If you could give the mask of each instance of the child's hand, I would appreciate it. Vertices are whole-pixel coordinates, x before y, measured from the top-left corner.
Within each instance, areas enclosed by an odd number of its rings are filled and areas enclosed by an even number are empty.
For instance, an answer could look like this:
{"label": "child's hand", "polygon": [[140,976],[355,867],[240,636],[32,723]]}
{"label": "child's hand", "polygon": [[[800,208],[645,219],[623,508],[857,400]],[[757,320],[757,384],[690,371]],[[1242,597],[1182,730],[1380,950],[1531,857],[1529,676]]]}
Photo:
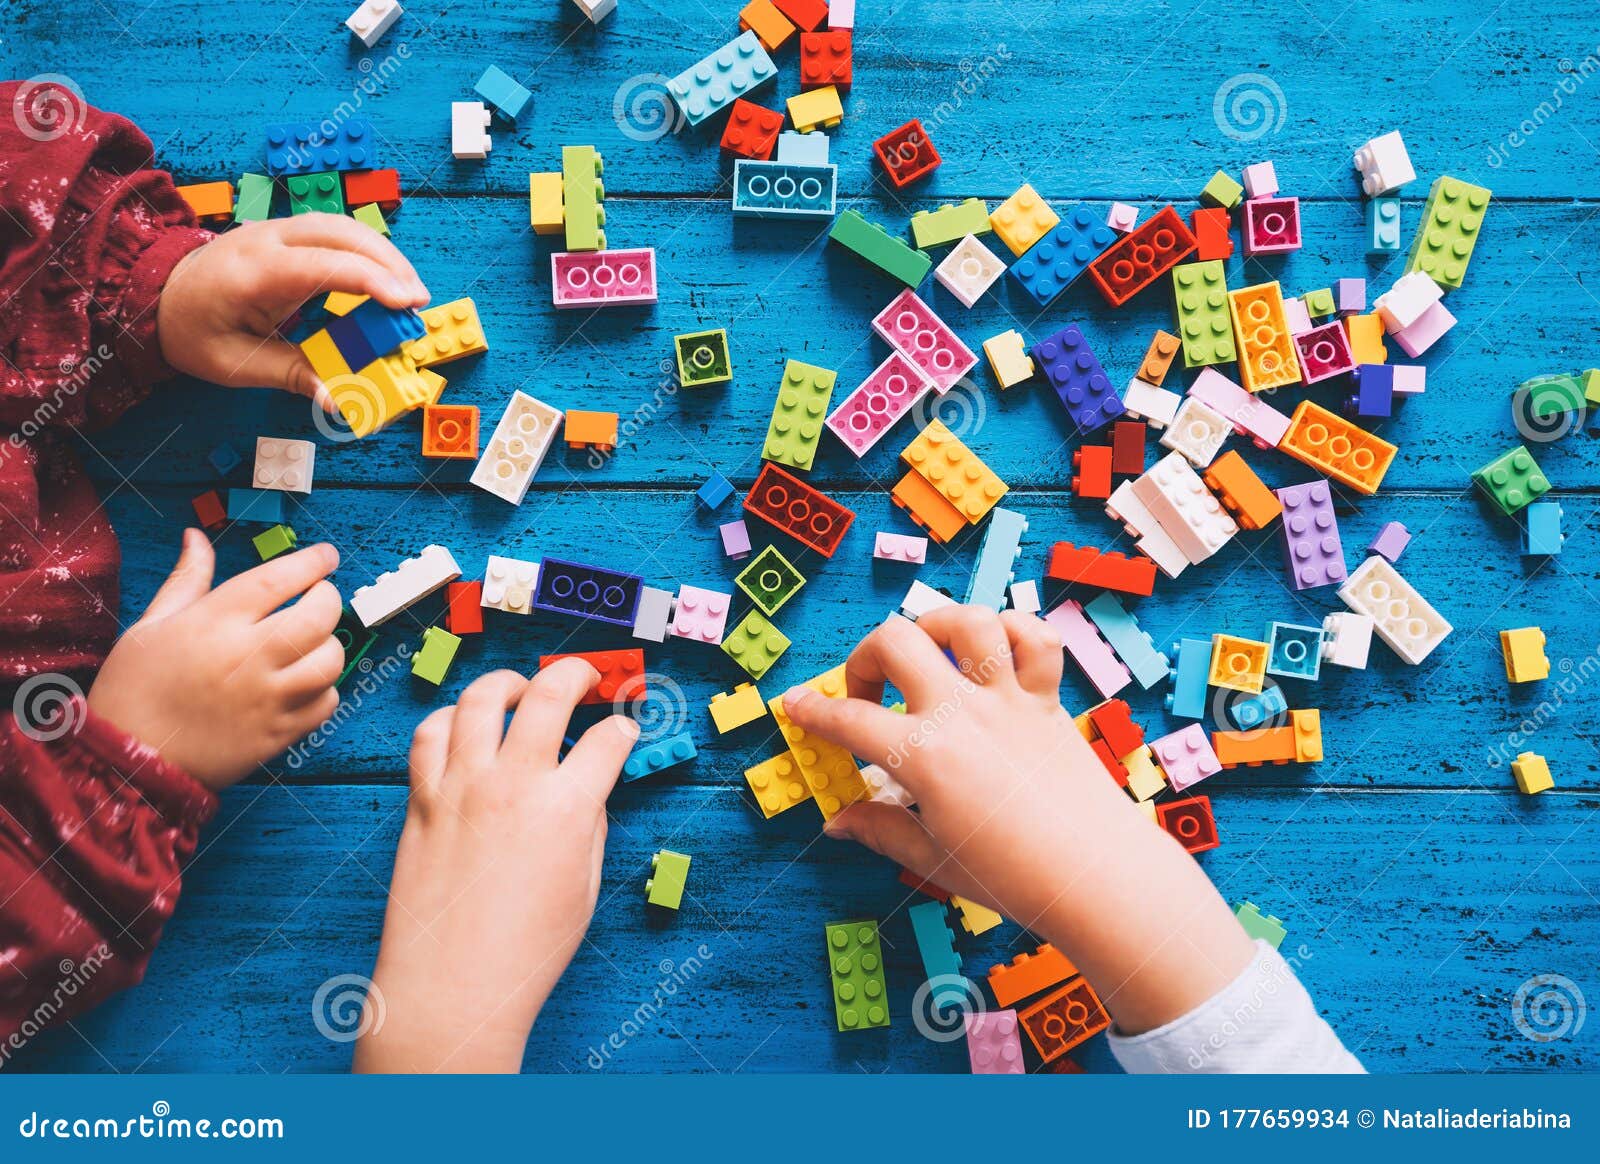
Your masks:
{"label": "child's hand", "polygon": [[215,554],[200,531],[186,529],[179,563],[140,618],[115,644],[86,698],[91,709],[215,791],[231,785],[332,715],[340,700],[333,685],[343,666],[344,651],[332,634],[341,612],[341,595],[326,578],[338,566],[338,552],[328,544],[316,545],[276,558],[211,588]]}
{"label": "child's hand", "polygon": [[[607,829],[605,802],[639,733],[633,720],[614,715],[590,728],[559,764],[558,752],[573,709],[599,676],[581,659],[564,659],[539,672],[531,681],[512,671],[492,672],[471,683],[455,707],[436,710],[417,727],[410,756],[411,799],[398,848],[373,988],[385,1015],[379,1024],[369,999],[369,1030],[358,1045],[354,1067],[364,1071],[518,1071],[532,1024],[588,929],[598,891]],[[516,708],[508,728],[504,715]]]}
{"label": "child's hand", "polygon": [[312,398],[329,407],[326,392],[299,348],[276,337],[275,328],[309,298],[334,290],[368,295],[391,308],[423,306],[430,297],[411,265],[387,239],[363,224],[339,215],[312,213],[242,225],[189,253],[174,268],[162,292],[158,308],[158,330],[164,359],[174,369],[220,385],[277,387]]}

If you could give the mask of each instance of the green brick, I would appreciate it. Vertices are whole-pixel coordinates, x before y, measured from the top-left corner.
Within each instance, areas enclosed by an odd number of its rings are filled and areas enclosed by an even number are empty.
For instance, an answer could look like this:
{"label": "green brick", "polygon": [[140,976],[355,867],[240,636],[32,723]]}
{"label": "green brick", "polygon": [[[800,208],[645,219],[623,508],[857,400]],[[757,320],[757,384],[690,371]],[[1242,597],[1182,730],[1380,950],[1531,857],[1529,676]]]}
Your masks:
{"label": "green brick", "polygon": [[344,650],[344,664],[335,686],[341,686],[352,672],[356,669],[378,639],[378,634],[366,628],[352,610],[345,606],[332,635]]}
{"label": "green brick", "polygon": [[1286,930],[1280,920],[1271,915],[1262,915],[1255,904],[1247,900],[1235,907],[1234,915],[1251,938],[1264,940],[1275,949],[1279,948],[1286,934]]}
{"label": "green brick", "polygon": [[837,376],[834,371],[790,359],[786,363],[762,455],[765,459],[804,470],[811,468]]}
{"label": "green brick", "polygon": [[1239,205],[1243,197],[1244,187],[1224,171],[1218,170],[1201,191],[1200,200],[1211,205],[1222,207],[1230,210]]}
{"label": "green brick", "polygon": [[234,218],[235,223],[266,220],[270,215],[274,183],[270,177],[246,172],[238,180]]}
{"label": "green brick", "polygon": [[722,650],[755,680],[761,679],[791,644],[790,640],[757,610],[752,610],[724,639],[721,645]]}
{"label": "green brick", "polygon": [[846,1031],[888,1027],[890,1023],[877,922],[873,920],[854,920],[827,924],[825,934],[838,1031]]}
{"label": "green brick", "polygon": [[565,242],[567,251],[592,251],[604,249],[606,240],[602,228],[605,222],[602,156],[592,146],[564,146],[562,150],[562,181]]}
{"label": "green brick", "polygon": [[962,202],[941,207],[931,211],[920,211],[913,214],[909,223],[916,248],[925,250],[931,247],[955,242],[968,234],[978,235],[991,232],[992,228],[989,217],[989,208],[985,202],[976,198],[968,198]]}
{"label": "green brick", "polygon": [[297,544],[297,538],[294,530],[286,524],[278,524],[267,529],[253,538],[253,543],[262,561],[266,561],[294,549]]}
{"label": "green brick", "polygon": [[675,336],[676,359],[681,385],[687,388],[732,381],[731,357],[725,328]]}
{"label": "green brick", "polygon": [[1334,295],[1330,288],[1322,288],[1305,294],[1301,299],[1309,315],[1314,318],[1321,318],[1331,316],[1336,313],[1336,307]]}
{"label": "green brick", "polygon": [[918,286],[932,265],[932,260],[889,234],[881,227],[867,220],[857,211],[845,210],[836,219],[829,233],[829,238],[850,250],[864,260],[911,287]]}
{"label": "green brick", "polygon": [[1526,448],[1518,446],[1472,474],[1472,478],[1507,516],[1514,514],[1550,490],[1550,484]]}
{"label": "green brick", "polygon": [[379,207],[375,204],[368,204],[357,208],[352,212],[352,216],[355,220],[367,225],[382,235],[388,236],[390,231]]}
{"label": "green brick", "polygon": [[735,579],[736,584],[754,603],[762,613],[772,617],[805,583],[805,578],[775,547],[768,545]]}
{"label": "green brick", "polygon": [[679,908],[685,888],[687,875],[692,858],[687,855],[668,850],[660,850],[651,857],[652,876],[646,881],[645,889],[647,903],[675,910]]}
{"label": "green brick", "polygon": [[1512,393],[1519,409],[1525,403],[1533,417],[1543,419],[1563,414],[1581,411],[1586,407],[1586,392],[1581,373],[1535,377],[1520,384]]}
{"label": "green brick", "polygon": [[1237,357],[1232,321],[1229,308],[1223,260],[1179,264],[1173,271],[1173,279],[1176,326],[1182,342],[1186,366],[1191,368],[1234,361]]}
{"label": "green brick", "polygon": [[288,177],[286,181],[292,214],[323,212],[343,215],[345,210],[341,175],[337,172],[325,172]]}
{"label": "green brick", "polygon": [[1491,195],[1491,190],[1445,175],[1435,180],[1424,208],[1422,223],[1414,239],[1405,272],[1424,271],[1445,288],[1459,288],[1462,284]]}
{"label": "green brick", "polygon": [[430,626],[424,630],[422,646],[412,657],[412,674],[434,685],[442,683],[449,671],[461,642],[460,638],[441,628]]}

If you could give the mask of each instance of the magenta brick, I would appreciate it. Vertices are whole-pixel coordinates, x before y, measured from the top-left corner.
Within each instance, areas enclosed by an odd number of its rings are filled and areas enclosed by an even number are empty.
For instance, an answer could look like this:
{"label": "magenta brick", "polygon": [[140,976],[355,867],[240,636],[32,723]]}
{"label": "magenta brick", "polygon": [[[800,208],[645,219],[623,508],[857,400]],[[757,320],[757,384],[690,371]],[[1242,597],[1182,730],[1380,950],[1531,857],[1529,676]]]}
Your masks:
{"label": "magenta brick", "polygon": [[976,365],[976,357],[932,309],[908,288],[891,301],[872,321],[873,329],[894,348],[921,369],[937,391],[944,392]]}
{"label": "magenta brick", "polygon": [[1247,200],[1243,205],[1243,225],[1242,234],[1246,256],[1286,253],[1300,249],[1302,242],[1298,199],[1294,197],[1281,198],[1265,197]]}
{"label": "magenta brick", "polygon": [[1293,337],[1299,351],[1303,382],[1309,384],[1352,371],[1355,366],[1346,331],[1342,322],[1335,320]]}
{"label": "magenta brick", "polygon": [[558,308],[574,308],[657,303],[657,285],[654,248],[627,249],[596,252],[556,252],[551,256],[553,303]]}
{"label": "magenta brick", "polygon": [[868,377],[839,404],[824,422],[855,456],[861,457],[923,396],[933,388],[932,382],[905,356],[895,350]]}

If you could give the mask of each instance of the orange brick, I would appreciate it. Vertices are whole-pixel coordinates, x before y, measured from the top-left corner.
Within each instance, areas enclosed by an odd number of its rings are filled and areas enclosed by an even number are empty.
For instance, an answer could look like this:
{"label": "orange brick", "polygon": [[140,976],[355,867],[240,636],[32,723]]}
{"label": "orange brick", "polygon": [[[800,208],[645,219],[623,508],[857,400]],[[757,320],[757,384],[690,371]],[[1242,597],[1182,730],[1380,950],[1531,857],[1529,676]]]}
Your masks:
{"label": "orange brick", "polygon": [[1039,945],[1034,954],[1023,953],[1016,956],[1011,963],[993,966],[988,973],[988,981],[999,1007],[1010,1007],[1014,1002],[1045,990],[1076,975],[1077,970],[1067,957],[1049,942]]}
{"label": "orange brick", "polygon": [[1138,378],[1157,386],[1161,385],[1180,346],[1179,338],[1159,329],[1152,340],[1137,374]]}
{"label": "orange brick", "polygon": [[445,459],[476,459],[478,452],[478,423],[479,411],[477,406],[428,404],[424,406],[422,452],[425,457]]}
{"label": "orange brick", "polygon": [[795,33],[795,25],[769,0],[753,0],[739,13],[739,24],[741,31],[754,31],[765,50],[775,51]]}
{"label": "orange brick", "polygon": [[1243,766],[1258,766],[1265,763],[1282,764],[1295,760],[1297,755],[1295,728],[1290,726],[1238,732],[1232,731],[1219,731],[1211,733],[1213,749],[1224,768]]}
{"label": "orange brick", "polygon": [[1109,1027],[1110,1020],[1095,992],[1084,978],[1075,978],[1053,994],[1018,1014],[1018,1020],[1046,1064]]}
{"label": "orange brick", "polygon": [[568,410],[565,415],[565,440],[569,447],[575,449],[594,448],[609,452],[615,448],[618,439],[619,415],[613,412],[603,412]]}
{"label": "orange brick", "polygon": [[1217,459],[1202,475],[1205,482],[1234,516],[1241,527],[1250,530],[1264,529],[1281,515],[1282,507],[1275,494],[1267,488],[1237,451],[1230,450]]}
{"label": "orange brick", "polygon": [[178,186],[177,190],[202,222],[230,219],[234,210],[234,189],[232,183],[225,181],[212,182]]}
{"label": "orange brick", "polygon": [[895,504],[904,510],[915,524],[924,529],[933,540],[943,545],[967,527],[966,519],[944,496],[914,470],[907,473],[892,489],[891,497]]}

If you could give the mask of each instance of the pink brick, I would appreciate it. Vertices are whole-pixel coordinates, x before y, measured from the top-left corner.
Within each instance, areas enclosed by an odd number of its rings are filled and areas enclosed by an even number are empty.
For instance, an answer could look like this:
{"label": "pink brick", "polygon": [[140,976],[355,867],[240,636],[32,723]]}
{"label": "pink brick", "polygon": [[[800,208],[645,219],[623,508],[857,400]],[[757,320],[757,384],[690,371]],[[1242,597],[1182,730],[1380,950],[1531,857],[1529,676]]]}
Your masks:
{"label": "pink brick", "polygon": [[1025,1074],[1017,1015],[1013,1008],[995,1011],[965,1014],[965,1029],[972,1074]]}
{"label": "pink brick", "polygon": [[1150,746],[1173,791],[1181,791],[1221,771],[1221,765],[1202,726],[1196,723],[1152,741]]}
{"label": "pink brick", "polygon": [[1426,368],[1420,365],[1393,365],[1393,392],[1398,395],[1411,395],[1424,393],[1426,385]]}
{"label": "pink brick", "polygon": [[1248,199],[1269,198],[1277,194],[1279,187],[1274,165],[1270,160],[1244,166],[1242,180]]}
{"label": "pink brick", "polygon": [[1304,384],[1309,384],[1352,371],[1355,366],[1346,331],[1342,321],[1335,320],[1294,337],[1299,352]]}
{"label": "pink brick", "polygon": [[875,534],[874,558],[902,563],[925,564],[928,542],[926,537],[899,534],[880,531]]}
{"label": "pink brick", "polygon": [[1283,303],[1287,326],[1291,335],[1296,336],[1304,333],[1312,329],[1313,325],[1309,312],[1302,299],[1294,297],[1285,297]]}
{"label": "pink brick", "polygon": [[1246,256],[1286,253],[1301,249],[1301,231],[1298,199],[1293,197],[1283,198],[1264,197],[1249,199],[1243,205],[1243,239]]}
{"label": "pink brick", "polygon": [[1046,614],[1045,618],[1058,632],[1065,648],[1103,698],[1109,698],[1131,682],[1131,675],[1091,624],[1076,600],[1067,600]]}
{"label": "pink brick", "polygon": [[921,368],[938,392],[943,393],[976,365],[976,357],[944,322],[908,288],[897,296],[872,322],[873,329],[895,349]]}
{"label": "pink brick", "polygon": [[1431,348],[1433,344],[1454,326],[1457,321],[1441,301],[1430,305],[1411,326],[1392,334],[1395,340],[1408,356],[1415,358]]}
{"label": "pink brick", "polygon": [[675,637],[716,644],[721,642],[731,602],[730,595],[683,584],[678,591],[674,621],[668,630]]}
{"label": "pink brick", "polygon": [[747,525],[742,519],[718,526],[726,557],[735,560],[739,560],[751,554],[752,546]]}
{"label": "pink brick", "polygon": [[932,388],[932,384],[910,360],[898,352],[893,352],[867,378],[860,386],[849,394],[826,419],[825,423],[855,456],[861,457],[924,395]]}
{"label": "pink brick", "polygon": [[558,308],[571,308],[651,304],[657,302],[657,285],[654,248],[642,248],[593,252],[552,253],[553,304]]}
{"label": "pink brick", "polygon": [[1289,427],[1290,418],[1267,403],[1261,397],[1250,393],[1221,373],[1210,367],[1204,367],[1188,390],[1189,394],[1227,418],[1241,435],[1247,436],[1260,448],[1274,448],[1281,442]]}

